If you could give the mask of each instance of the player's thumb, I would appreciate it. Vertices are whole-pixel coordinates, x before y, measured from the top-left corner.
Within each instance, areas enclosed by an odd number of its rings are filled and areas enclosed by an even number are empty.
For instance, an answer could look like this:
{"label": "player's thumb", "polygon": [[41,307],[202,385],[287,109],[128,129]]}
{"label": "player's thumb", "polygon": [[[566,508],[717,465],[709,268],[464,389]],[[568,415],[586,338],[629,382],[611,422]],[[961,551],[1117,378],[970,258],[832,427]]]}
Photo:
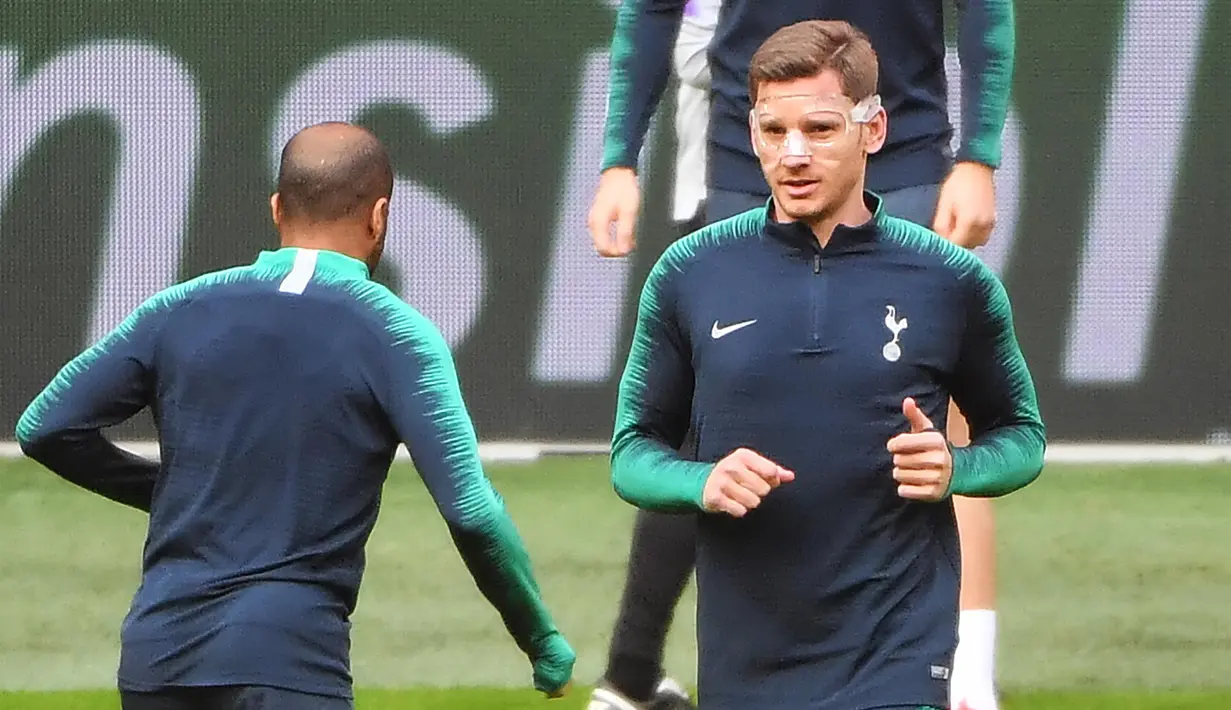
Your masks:
{"label": "player's thumb", "polygon": [[919,407],[913,398],[907,397],[903,403],[903,412],[911,427],[911,433],[917,433],[935,428],[932,423]]}

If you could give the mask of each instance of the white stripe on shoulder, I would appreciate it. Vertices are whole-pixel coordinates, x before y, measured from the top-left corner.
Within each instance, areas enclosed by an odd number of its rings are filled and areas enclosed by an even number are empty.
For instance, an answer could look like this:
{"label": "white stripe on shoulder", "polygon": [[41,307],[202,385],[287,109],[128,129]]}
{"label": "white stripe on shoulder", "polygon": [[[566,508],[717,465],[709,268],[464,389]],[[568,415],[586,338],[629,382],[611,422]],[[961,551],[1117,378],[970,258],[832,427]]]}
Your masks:
{"label": "white stripe on shoulder", "polygon": [[290,272],[280,284],[279,291],[289,293],[302,294],[314,274],[318,254],[317,250],[305,249],[298,249]]}

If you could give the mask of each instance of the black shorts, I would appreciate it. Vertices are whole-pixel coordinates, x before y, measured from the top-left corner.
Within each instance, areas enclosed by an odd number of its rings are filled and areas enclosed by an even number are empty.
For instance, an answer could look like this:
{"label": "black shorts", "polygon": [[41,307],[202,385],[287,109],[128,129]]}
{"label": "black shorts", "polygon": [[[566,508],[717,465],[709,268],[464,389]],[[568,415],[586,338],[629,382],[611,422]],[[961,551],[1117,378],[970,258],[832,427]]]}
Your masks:
{"label": "black shorts", "polygon": [[353,710],[354,704],[352,699],[302,693],[288,690],[261,686],[222,686],[218,687],[190,687],[174,688],[153,692],[120,691],[122,710]]}

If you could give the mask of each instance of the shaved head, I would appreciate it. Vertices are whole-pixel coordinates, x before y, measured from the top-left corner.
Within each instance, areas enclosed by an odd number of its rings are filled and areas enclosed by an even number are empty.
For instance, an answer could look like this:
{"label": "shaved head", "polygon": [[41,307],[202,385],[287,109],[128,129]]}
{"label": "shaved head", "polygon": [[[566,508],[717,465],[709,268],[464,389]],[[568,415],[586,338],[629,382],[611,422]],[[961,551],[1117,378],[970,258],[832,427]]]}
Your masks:
{"label": "shaved head", "polygon": [[316,224],[366,219],[378,200],[392,197],[393,173],[389,156],[380,141],[370,132],[360,127],[340,122],[328,122],[307,127],[291,138],[282,151],[277,185],[283,216],[288,221]]}

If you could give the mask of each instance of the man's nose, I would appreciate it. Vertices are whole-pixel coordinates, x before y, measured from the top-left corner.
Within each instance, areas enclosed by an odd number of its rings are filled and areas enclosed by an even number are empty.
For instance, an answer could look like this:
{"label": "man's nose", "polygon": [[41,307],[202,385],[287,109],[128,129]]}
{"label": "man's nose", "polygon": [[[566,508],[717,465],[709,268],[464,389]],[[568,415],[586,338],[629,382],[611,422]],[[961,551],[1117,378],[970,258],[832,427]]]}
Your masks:
{"label": "man's nose", "polygon": [[782,157],[781,162],[784,167],[791,168],[796,168],[806,166],[811,162],[811,158],[810,154],[804,153],[794,153],[788,152]]}

